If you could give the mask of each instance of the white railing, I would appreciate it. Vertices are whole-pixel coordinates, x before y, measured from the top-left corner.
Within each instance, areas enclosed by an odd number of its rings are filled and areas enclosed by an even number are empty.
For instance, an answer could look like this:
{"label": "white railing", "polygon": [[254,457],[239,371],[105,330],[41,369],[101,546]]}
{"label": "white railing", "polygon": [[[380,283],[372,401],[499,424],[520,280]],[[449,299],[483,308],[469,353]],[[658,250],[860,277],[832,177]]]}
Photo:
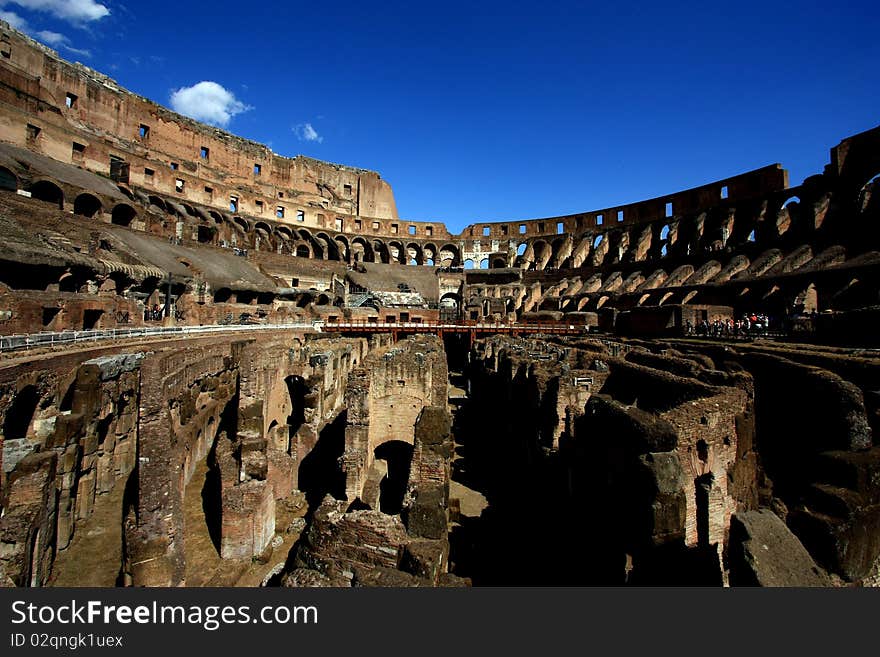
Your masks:
{"label": "white railing", "polygon": [[46,332],[31,334],[17,334],[0,336],[0,352],[79,343],[142,337],[188,335],[211,333],[242,332],[274,330],[309,330],[320,331],[320,322],[302,322],[286,324],[220,325],[196,326],[155,327],[120,328],[76,331]]}

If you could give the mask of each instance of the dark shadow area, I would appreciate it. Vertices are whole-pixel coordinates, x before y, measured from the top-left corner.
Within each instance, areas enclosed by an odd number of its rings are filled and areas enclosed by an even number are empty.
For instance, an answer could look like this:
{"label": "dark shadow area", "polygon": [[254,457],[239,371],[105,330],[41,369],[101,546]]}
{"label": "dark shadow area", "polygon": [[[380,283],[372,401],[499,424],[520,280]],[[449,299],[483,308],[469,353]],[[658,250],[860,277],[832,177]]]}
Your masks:
{"label": "dark shadow area", "polygon": [[347,412],[343,410],[337,417],[322,430],[314,447],[300,463],[298,474],[299,489],[305,494],[309,509],[307,517],[310,518],[314,510],[328,493],[338,499],[345,499],[345,479],[337,461],[343,454],[345,443],[345,428],[347,420]]}
{"label": "dark shadow area", "polygon": [[382,444],[375,449],[375,459],[387,462],[387,474],[380,483],[380,491],[379,508],[384,513],[392,515],[400,513],[402,508],[411,466],[413,453],[413,446],[403,441],[394,440]]}

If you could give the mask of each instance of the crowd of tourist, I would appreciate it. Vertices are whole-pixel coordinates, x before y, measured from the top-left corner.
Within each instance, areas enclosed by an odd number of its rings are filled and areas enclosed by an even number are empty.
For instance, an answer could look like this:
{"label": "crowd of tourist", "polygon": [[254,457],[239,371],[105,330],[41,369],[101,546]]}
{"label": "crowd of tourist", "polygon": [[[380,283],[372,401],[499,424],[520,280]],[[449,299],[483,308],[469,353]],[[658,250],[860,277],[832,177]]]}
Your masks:
{"label": "crowd of tourist", "polygon": [[765,313],[745,313],[739,319],[728,318],[716,318],[710,322],[707,318],[694,325],[688,319],[685,323],[685,335],[692,335],[721,338],[750,337],[767,334],[771,326],[771,320]]}

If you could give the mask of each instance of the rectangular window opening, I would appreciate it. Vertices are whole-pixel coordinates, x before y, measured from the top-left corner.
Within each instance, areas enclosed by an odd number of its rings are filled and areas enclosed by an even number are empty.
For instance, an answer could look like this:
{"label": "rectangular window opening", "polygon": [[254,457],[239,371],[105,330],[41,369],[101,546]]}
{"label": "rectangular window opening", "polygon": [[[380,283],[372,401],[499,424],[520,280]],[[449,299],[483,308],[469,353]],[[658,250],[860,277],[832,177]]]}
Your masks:
{"label": "rectangular window opening", "polygon": [[343,229],[343,219],[339,217],[336,217],[335,222],[335,230],[340,231],[344,230]]}
{"label": "rectangular window opening", "polygon": [[302,210],[298,210],[296,214],[296,220],[300,222],[304,222],[305,218],[305,212]]}
{"label": "rectangular window opening", "polygon": [[392,224],[391,227],[391,233],[393,234],[397,234],[398,232],[398,224]]}
{"label": "rectangular window opening", "polygon": [[178,170],[179,168],[179,164],[175,162],[171,162],[170,165],[171,170]]}
{"label": "rectangular window opening", "polygon": [[200,159],[208,160],[209,158],[210,153],[210,149],[206,147],[202,146],[200,149]]}
{"label": "rectangular window opening", "polygon": [[557,234],[561,234],[565,232],[565,227],[563,222],[558,222],[557,225]]}
{"label": "rectangular window opening", "polygon": [[261,172],[262,168],[260,164],[256,163],[254,165],[253,172],[255,176],[257,176],[261,175]]}
{"label": "rectangular window opening", "polygon": [[433,236],[433,227],[428,225],[425,229],[426,236],[430,237]]}
{"label": "rectangular window opening", "polygon": [[483,229],[482,235],[485,236],[490,236],[491,230],[491,228],[487,226],[486,225]]}
{"label": "rectangular window opening", "polygon": [[68,92],[66,95],[65,103],[67,108],[71,109],[75,108],[77,104],[78,96],[72,93]]}
{"label": "rectangular window opening", "polygon": [[153,181],[155,172],[153,169],[147,168],[145,166],[144,171],[144,176],[146,181],[151,182]]}
{"label": "rectangular window opening", "polygon": [[624,211],[620,209],[617,213],[617,221],[619,222],[623,222],[624,220]]}
{"label": "rectangular window opening", "polygon": [[27,139],[30,141],[35,141],[39,136],[41,132],[41,128],[37,126],[31,124],[27,124]]}
{"label": "rectangular window opening", "polygon": [[667,202],[665,205],[665,216],[668,217],[672,217],[673,215],[673,206],[672,202]]}
{"label": "rectangular window opening", "polygon": [[726,186],[722,186],[721,191],[721,199],[727,199],[729,196],[728,186],[724,185]]}
{"label": "rectangular window opening", "polygon": [[354,223],[355,223],[355,229],[356,231],[360,231],[362,228],[362,224],[361,220],[357,219],[356,219]]}
{"label": "rectangular window opening", "polygon": [[408,233],[411,235],[416,235],[416,226],[412,225],[411,224],[408,228]]}
{"label": "rectangular window opening", "polygon": [[238,197],[233,195],[234,196],[230,196],[230,201],[229,208],[231,212],[239,212],[239,201]]}
{"label": "rectangular window opening", "polygon": [[282,206],[277,206],[276,209],[276,217],[279,218],[284,218],[285,212],[285,208]]}
{"label": "rectangular window opening", "polygon": [[82,158],[84,154],[86,146],[76,142],[72,142],[72,154],[74,158]]}
{"label": "rectangular window opening", "polygon": [[256,200],[255,203],[256,208],[258,213],[261,214],[263,213],[264,203],[260,200]]}
{"label": "rectangular window opening", "polygon": [[142,124],[139,127],[139,138],[145,139],[149,137],[150,127],[146,125]]}
{"label": "rectangular window opening", "polygon": [[175,182],[175,189],[177,193],[182,193],[184,189],[185,183],[185,181],[181,179],[176,179]]}
{"label": "rectangular window opening", "polygon": [[352,187],[349,183],[344,185],[344,190],[345,194],[351,195],[352,193]]}
{"label": "rectangular window opening", "polygon": [[603,225],[604,218],[604,214],[598,214],[596,217],[596,225]]}
{"label": "rectangular window opening", "polygon": [[519,233],[521,234],[525,234],[527,231],[527,226],[524,224],[520,224],[519,227]]}
{"label": "rectangular window opening", "polygon": [[374,221],[373,223],[372,221],[372,229],[375,231],[379,231],[380,227],[380,223],[378,221]]}

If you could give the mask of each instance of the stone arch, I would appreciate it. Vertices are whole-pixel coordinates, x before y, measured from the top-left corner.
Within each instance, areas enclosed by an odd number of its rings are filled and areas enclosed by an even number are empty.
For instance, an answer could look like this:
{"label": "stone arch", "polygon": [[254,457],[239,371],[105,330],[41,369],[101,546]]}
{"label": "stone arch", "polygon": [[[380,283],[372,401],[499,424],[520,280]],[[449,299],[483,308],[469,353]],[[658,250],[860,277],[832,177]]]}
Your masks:
{"label": "stone arch", "polygon": [[406,245],[405,253],[407,264],[412,265],[420,265],[424,264],[424,255],[421,247],[417,243],[411,242]]}
{"label": "stone arch", "polygon": [[333,240],[325,232],[320,232],[315,235],[314,240],[320,245],[323,252],[328,260],[340,260],[340,255],[337,243]]}
{"label": "stone arch", "polygon": [[64,195],[62,190],[56,183],[46,180],[41,180],[32,184],[29,189],[32,198],[57,205],[59,209],[63,209]]}
{"label": "stone arch", "polygon": [[374,449],[374,463],[378,461],[384,463],[384,469],[386,473],[379,483],[379,510],[384,513],[393,515],[400,513],[407,487],[413,456],[413,445],[402,440],[395,439],[383,442]]}
{"label": "stone arch", "polygon": [[120,203],[113,208],[111,215],[111,220],[113,224],[129,227],[133,220],[137,217],[137,213],[133,207],[124,203]]}
{"label": "stone arch", "polygon": [[346,262],[350,262],[350,255],[351,253],[350,246],[347,239],[344,235],[338,235],[333,239],[336,244],[336,248],[341,260]]}
{"label": "stone arch", "polygon": [[353,262],[375,262],[375,254],[371,245],[365,238],[359,236],[352,239],[351,244],[351,257]]}
{"label": "stone arch", "polygon": [[149,195],[148,198],[150,204],[155,206],[164,212],[169,214],[173,213],[173,212],[162,198],[156,195]]}
{"label": "stone arch", "polygon": [[469,258],[464,261],[464,269],[474,269],[474,262],[473,260]]}
{"label": "stone arch", "polygon": [[507,268],[507,262],[503,258],[497,257],[492,260],[491,267],[492,269],[499,268]]}
{"label": "stone arch", "polygon": [[296,256],[302,258],[311,258],[312,256],[311,250],[309,245],[304,243],[300,243],[296,245],[295,254]]}
{"label": "stone arch", "polygon": [[482,258],[479,263],[479,268],[482,269],[489,269],[489,259],[487,258]]}
{"label": "stone arch", "polygon": [[208,244],[213,243],[217,230],[214,226],[210,226],[201,224],[197,226],[197,241],[200,243],[204,243]]}
{"label": "stone arch", "polygon": [[553,255],[552,247],[544,240],[536,240],[532,243],[532,247],[534,254],[534,267],[539,270],[543,270],[551,260]]}
{"label": "stone arch", "polygon": [[375,255],[374,260],[381,263],[389,264],[391,260],[390,252],[387,245],[381,240],[375,240],[373,243],[373,250]]}
{"label": "stone arch", "polygon": [[389,254],[391,261],[406,265],[406,252],[403,246],[403,243],[399,241],[394,240],[388,242]]}
{"label": "stone arch", "polygon": [[102,211],[102,205],[100,200],[94,195],[87,193],[82,193],[75,198],[74,205],[74,214],[92,218]]}
{"label": "stone arch", "polygon": [[435,266],[438,262],[438,251],[436,245],[427,242],[423,247],[423,264],[430,266]]}
{"label": "stone arch", "polygon": [[234,224],[238,226],[240,229],[246,233],[250,232],[250,225],[248,221],[243,218],[239,216],[235,216],[233,219]]}
{"label": "stone arch", "polygon": [[12,171],[5,167],[0,167],[0,190],[17,191],[18,187],[18,180],[16,175]]}
{"label": "stone arch", "polygon": [[447,243],[440,247],[439,255],[439,264],[444,267],[459,266],[462,264],[460,251],[457,246]]}
{"label": "stone arch", "polygon": [[288,227],[283,225],[275,227],[275,234],[284,241],[290,242],[295,240],[292,230]]}
{"label": "stone arch", "polygon": [[793,222],[796,221],[800,211],[801,200],[798,196],[794,195],[784,200],[780,207],[776,217],[776,231],[779,236],[784,235],[790,229]]}

